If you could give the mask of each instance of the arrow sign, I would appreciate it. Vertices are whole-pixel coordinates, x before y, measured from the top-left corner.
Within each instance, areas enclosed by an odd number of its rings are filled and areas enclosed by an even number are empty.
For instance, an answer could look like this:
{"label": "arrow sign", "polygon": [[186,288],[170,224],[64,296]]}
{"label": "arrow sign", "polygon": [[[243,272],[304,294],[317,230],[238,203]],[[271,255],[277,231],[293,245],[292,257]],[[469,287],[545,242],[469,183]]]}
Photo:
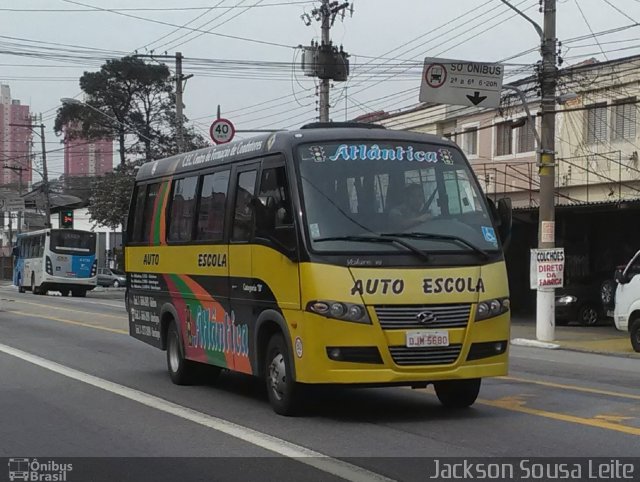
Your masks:
{"label": "arrow sign", "polygon": [[479,91],[475,91],[473,96],[469,95],[465,96],[474,104],[472,105],[477,105],[479,104],[487,98],[487,96],[480,96],[480,92]]}
{"label": "arrow sign", "polygon": [[493,107],[499,107],[504,69],[501,64],[471,62],[460,60],[433,58],[426,58],[424,66],[419,98],[421,102],[470,106]]}

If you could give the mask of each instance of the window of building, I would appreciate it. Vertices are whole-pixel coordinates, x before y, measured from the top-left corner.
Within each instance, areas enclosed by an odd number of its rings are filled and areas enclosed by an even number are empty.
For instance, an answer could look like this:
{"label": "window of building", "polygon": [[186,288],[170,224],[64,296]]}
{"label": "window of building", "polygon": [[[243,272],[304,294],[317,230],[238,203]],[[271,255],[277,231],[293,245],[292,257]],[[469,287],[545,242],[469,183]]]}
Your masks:
{"label": "window of building", "polygon": [[496,136],[495,155],[500,156],[509,155],[513,153],[512,139],[512,131],[510,122],[503,122],[496,125]]}
{"label": "window of building", "polygon": [[517,132],[517,153],[523,153],[535,151],[535,136],[531,127],[533,126],[535,129],[535,117],[532,116],[528,119],[524,117],[524,122],[522,126],[518,127]]}
{"label": "window of building", "polygon": [[463,129],[462,140],[462,145],[464,153],[468,156],[473,156],[478,154],[478,127],[471,127]]}
{"label": "window of building", "polygon": [[223,239],[225,209],[230,173],[228,170],[205,175],[203,178],[199,209],[198,212],[198,222],[196,238],[200,240],[218,241]]}
{"label": "window of building", "polygon": [[635,141],[636,135],[636,112],[635,97],[616,102],[613,107],[613,121],[612,140],[622,140]]}
{"label": "window of building", "polygon": [[255,189],[257,174],[257,170],[252,170],[239,173],[238,177],[235,201],[233,231],[232,236],[232,240],[237,241],[246,241],[250,240],[253,234],[253,205],[252,205]]}
{"label": "window of building", "polygon": [[173,193],[169,219],[169,224],[168,241],[190,241],[192,236],[193,222],[196,204],[196,196],[198,181],[198,177],[195,176],[177,180],[173,184]]}
{"label": "window of building", "polygon": [[585,139],[588,144],[592,144],[606,142],[607,138],[607,108],[606,102],[587,106],[585,113]]}

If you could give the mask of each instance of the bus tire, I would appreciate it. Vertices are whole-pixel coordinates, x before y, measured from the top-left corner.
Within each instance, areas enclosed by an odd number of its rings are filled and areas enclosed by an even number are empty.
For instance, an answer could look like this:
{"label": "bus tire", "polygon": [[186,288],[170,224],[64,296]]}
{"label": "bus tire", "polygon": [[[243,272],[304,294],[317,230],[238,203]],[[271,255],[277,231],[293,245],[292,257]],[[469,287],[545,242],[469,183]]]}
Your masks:
{"label": "bus tire", "polygon": [[22,280],[21,275],[18,275],[17,281],[18,291],[20,293],[25,293],[26,291],[25,287],[22,284]]}
{"label": "bus tire", "polygon": [[476,400],[480,391],[481,381],[480,377],[475,379],[455,380],[448,380],[436,382],[434,384],[436,395],[444,407],[456,409],[466,408],[472,405]]}
{"label": "bus tire", "polygon": [[31,290],[34,295],[40,295],[41,293],[40,289],[35,284],[35,276],[32,272],[31,283]]}
{"label": "bus tire", "polygon": [[630,338],[632,347],[635,352],[640,352],[640,318],[636,318],[631,324],[629,329],[630,333]]}
{"label": "bus tire", "polygon": [[86,295],[87,291],[83,289],[73,289],[75,290],[71,290],[72,296],[75,297],[86,297]]}
{"label": "bus tire", "polygon": [[199,369],[198,363],[186,359],[184,355],[184,349],[175,321],[171,320],[169,324],[167,332],[167,366],[170,377],[173,383],[179,385],[190,385],[194,383],[197,377]]}
{"label": "bus tire", "polygon": [[65,297],[69,297],[71,294],[71,290],[67,289],[64,289],[60,290],[62,296]]}
{"label": "bus tire", "polygon": [[264,368],[265,380],[269,401],[274,411],[278,414],[286,416],[296,415],[301,410],[301,388],[300,384],[296,383],[292,375],[291,358],[289,355],[287,345],[281,333],[275,333],[270,339],[267,346],[265,363]]}

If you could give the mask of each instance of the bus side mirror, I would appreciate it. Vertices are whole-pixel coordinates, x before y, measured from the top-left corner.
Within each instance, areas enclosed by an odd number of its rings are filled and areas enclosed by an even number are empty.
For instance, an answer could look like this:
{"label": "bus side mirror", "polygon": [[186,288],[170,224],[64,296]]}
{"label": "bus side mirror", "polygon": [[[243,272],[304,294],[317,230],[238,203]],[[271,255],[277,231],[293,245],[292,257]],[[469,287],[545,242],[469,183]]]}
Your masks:
{"label": "bus side mirror", "polygon": [[12,249],[12,255],[15,257],[19,257],[19,248],[18,246],[14,246]]}

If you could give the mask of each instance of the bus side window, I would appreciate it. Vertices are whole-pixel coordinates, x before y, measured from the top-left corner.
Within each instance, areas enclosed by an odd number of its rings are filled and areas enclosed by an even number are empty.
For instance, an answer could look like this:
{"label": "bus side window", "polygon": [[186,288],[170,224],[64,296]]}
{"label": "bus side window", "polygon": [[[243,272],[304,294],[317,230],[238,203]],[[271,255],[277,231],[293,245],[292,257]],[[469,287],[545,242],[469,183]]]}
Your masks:
{"label": "bus side window", "polygon": [[293,215],[288,182],[287,181],[285,166],[281,166],[263,170],[260,185],[260,189],[256,205],[256,235],[276,240],[288,247],[295,247],[295,242],[293,223]]}
{"label": "bus side window", "polygon": [[146,193],[146,197],[144,205],[143,213],[140,224],[141,233],[140,240],[143,241],[149,241],[151,228],[154,218],[154,208],[160,185],[160,183],[153,184],[150,184]]}
{"label": "bus side window", "polygon": [[237,241],[246,241],[250,240],[252,236],[253,218],[253,209],[252,202],[255,190],[255,185],[257,174],[257,170],[252,170],[239,173],[238,176],[234,212],[234,219],[232,236],[232,240]]}
{"label": "bus side window", "polygon": [[198,182],[198,177],[194,176],[174,181],[173,190],[173,197],[170,209],[168,237],[169,241],[190,241],[192,236],[193,222],[196,204],[196,194]]}
{"label": "bus side window", "polygon": [[38,257],[40,257],[44,256],[45,237],[45,235],[41,235],[39,238],[39,252]]}
{"label": "bus side window", "polygon": [[129,236],[131,241],[140,241],[142,238],[142,233],[141,229],[143,224],[144,206],[147,190],[147,185],[140,185],[136,187],[134,213],[133,218],[128,227]]}
{"label": "bus side window", "polygon": [[230,173],[228,170],[205,175],[203,178],[199,204],[196,239],[200,240],[219,241],[223,239],[225,208],[227,196]]}

